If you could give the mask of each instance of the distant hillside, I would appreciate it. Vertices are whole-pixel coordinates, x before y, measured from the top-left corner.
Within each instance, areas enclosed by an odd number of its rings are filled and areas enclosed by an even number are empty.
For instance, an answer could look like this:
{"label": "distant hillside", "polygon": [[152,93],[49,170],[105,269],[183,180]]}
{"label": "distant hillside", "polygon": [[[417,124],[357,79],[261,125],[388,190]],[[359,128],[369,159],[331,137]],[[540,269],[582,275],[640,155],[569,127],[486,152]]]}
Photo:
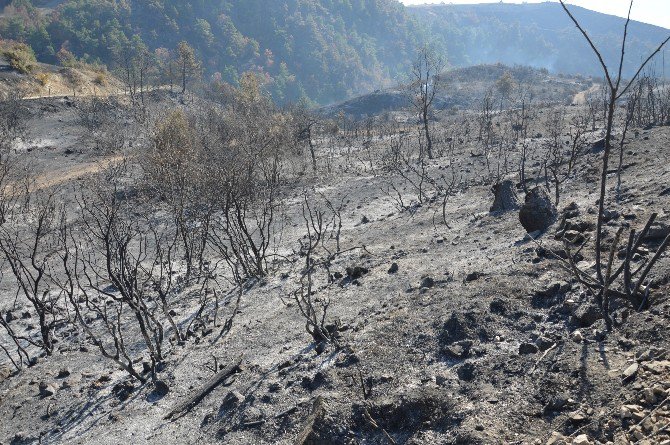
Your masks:
{"label": "distant hillside", "polygon": [[[447,48],[450,62],[454,65],[461,66],[486,63],[522,64],[564,73],[602,76],[602,71],[588,44],[558,3],[548,2],[536,4],[510,4],[496,3],[472,5],[455,5],[451,4],[425,5],[406,8],[410,15],[422,23],[438,44]],[[610,66],[617,65],[620,54],[620,45],[625,19],[592,11],[577,6],[570,6],[571,11],[589,33]],[[628,62],[625,67],[624,76],[632,76],[642,56],[648,56],[668,35],[670,31],[659,27],[632,21],[630,28],[626,54]]]}
{"label": "distant hillside", "polygon": [[[58,63],[58,54],[72,54],[86,62],[106,64],[113,69],[126,54],[145,47],[159,58],[174,51],[179,41],[187,40],[203,61],[204,80],[219,79],[234,83],[245,70],[258,72],[275,99],[281,102],[306,98],[325,104],[396,84],[406,77],[417,47],[425,42],[433,43],[453,67],[496,62],[544,67],[556,72],[600,74],[588,47],[556,3],[534,4],[435,5],[406,8],[396,0],[192,0],[188,2],[172,0],[0,0],[0,6],[6,5],[0,17],[0,38],[29,43],[41,62]],[[610,61],[617,55],[623,19],[574,8]],[[633,23],[628,56],[633,63],[662,39],[668,31],[658,27]]]}
{"label": "distant hillside", "polygon": [[[484,96],[491,90],[497,105],[500,98],[496,90],[496,82],[508,72],[514,81],[514,89],[512,96],[517,95],[520,88],[530,95],[535,103],[568,104],[578,92],[588,89],[591,85],[591,81],[583,77],[570,77],[551,75],[547,70],[518,66],[512,67],[500,64],[493,65],[479,65],[448,70],[442,76],[443,83],[435,102],[435,108],[439,110],[457,110],[479,109]],[[343,113],[356,119],[368,116],[376,116],[386,112],[408,110],[412,108],[412,101],[407,89],[398,87],[379,90],[324,107],[320,110],[324,115],[333,116]]]}

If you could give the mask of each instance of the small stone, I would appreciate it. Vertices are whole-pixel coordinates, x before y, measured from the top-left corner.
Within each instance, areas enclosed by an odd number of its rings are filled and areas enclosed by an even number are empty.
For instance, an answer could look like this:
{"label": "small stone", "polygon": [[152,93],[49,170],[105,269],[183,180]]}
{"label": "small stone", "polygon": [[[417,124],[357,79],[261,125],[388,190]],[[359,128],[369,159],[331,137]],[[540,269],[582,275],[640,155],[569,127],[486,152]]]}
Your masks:
{"label": "small stone", "polygon": [[647,417],[642,421],[641,425],[644,431],[648,433],[652,432],[654,429],[655,425],[651,418]]}
{"label": "small stone", "polygon": [[587,419],[587,417],[583,412],[579,411],[575,411],[575,412],[569,414],[569,416],[568,416],[570,420],[576,423],[578,423],[582,422]]}
{"label": "small stone", "polygon": [[546,441],[546,445],[562,445],[566,443],[565,438],[565,436],[558,432],[552,432],[551,436],[547,442]]}
{"label": "small stone", "polygon": [[435,381],[438,386],[442,386],[446,384],[449,380],[448,376],[444,374],[438,374],[436,375],[435,376]]}
{"label": "small stone", "polygon": [[568,230],[563,234],[563,238],[569,242],[573,244],[578,244],[582,243],[585,239],[585,236],[581,233],[575,230]]}
{"label": "small stone", "polygon": [[472,272],[468,274],[465,279],[465,282],[470,282],[478,280],[481,277],[481,273],[477,272]]}
{"label": "small stone", "polygon": [[44,398],[52,396],[57,392],[57,388],[53,385],[45,382],[40,382],[39,385],[39,390],[40,396]]}
{"label": "small stone", "polygon": [[643,391],[643,396],[646,403],[652,405],[650,404],[654,404],[657,402],[657,398],[654,392],[651,388],[648,388]]}
{"label": "small stone", "polygon": [[634,363],[624,370],[622,375],[624,380],[628,380],[632,378],[637,374],[639,367],[638,363]]}
{"label": "small stone", "polygon": [[592,443],[588,436],[585,434],[581,434],[573,439],[572,444],[575,445],[592,445]]}
{"label": "small stone", "polygon": [[221,407],[225,409],[230,409],[237,406],[241,404],[245,401],[245,397],[237,391],[231,391],[227,393],[223,400],[222,406]]}
{"label": "small stone", "polygon": [[429,289],[435,286],[435,282],[433,278],[429,277],[423,277],[420,286],[420,288],[425,289]]}
{"label": "small stone", "polygon": [[540,351],[546,351],[552,347],[553,347],[555,343],[549,339],[545,337],[539,337],[535,342],[536,346],[538,347]]}
{"label": "small stone", "polygon": [[393,263],[390,267],[388,271],[388,274],[394,274],[398,272],[399,268],[399,267],[397,263]]}
{"label": "small stone", "polygon": [[63,369],[60,369],[58,374],[57,377],[59,379],[63,379],[71,375],[71,374],[70,370],[66,368],[61,368]]}
{"label": "small stone", "polygon": [[590,302],[582,304],[573,311],[573,318],[572,322],[580,327],[589,327],[597,321],[602,318],[602,314],[600,308],[596,305]]}
{"label": "small stone", "polygon": [[647,350],[640,352],[636,354],[636,358],[638,362],[644,362],[649,361],[653,359],[653,354],[651,350],[647,348]]}
{"label": "small stone", "polygon": [[639,441],[645,438],[645,434],[637,427],[633,430],[632,434],[635,439]]}
{"label": "small stone", "polygon": [[581,343],[583,340],[583,336],[582,334],[578,329],[571,334],[571,339],[576,343]]}
{"label": "small stone", "polygon": [[9,367],[5,366],[1,366],[3,367],[0,367],[0,383],[9,378],[12,374],[12,372]]}

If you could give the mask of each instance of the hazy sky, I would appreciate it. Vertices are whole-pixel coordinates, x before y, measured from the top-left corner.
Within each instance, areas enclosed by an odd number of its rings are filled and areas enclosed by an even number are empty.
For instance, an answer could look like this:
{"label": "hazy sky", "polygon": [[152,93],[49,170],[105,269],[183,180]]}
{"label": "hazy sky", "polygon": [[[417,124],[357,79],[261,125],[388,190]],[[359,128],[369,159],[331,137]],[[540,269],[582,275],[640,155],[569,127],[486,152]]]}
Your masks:
{"label": "hazy sky", "polygon": [[[670,0],[638,0],[634,2],[632,19],[661,26],[670,29]],[[578,5],[593,10],[609,14],[626,17],[628,10],[629,0],[568,0],[568,3]],[[496,3],[496,0],[457,0],[453,1],[435,0],[400,0],[403,4],[412,5],[428,3],[452,3],[457,4]],[[516,0],[504,0],[504,3],[540,3],[547,0],[530,0],[526,1]]]}

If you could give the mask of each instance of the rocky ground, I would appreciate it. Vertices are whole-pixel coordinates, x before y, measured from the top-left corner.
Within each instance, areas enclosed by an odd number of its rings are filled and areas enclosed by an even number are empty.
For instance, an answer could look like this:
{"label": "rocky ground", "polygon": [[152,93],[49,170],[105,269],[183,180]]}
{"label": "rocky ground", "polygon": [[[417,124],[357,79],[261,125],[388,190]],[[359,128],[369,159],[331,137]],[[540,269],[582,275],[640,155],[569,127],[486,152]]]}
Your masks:
{"label": "rocky ground", "polygon": [[[655,270],[650,309],[640,312],[627,301],[614,301],[615,329],[609,334],[591,298],[548,251],[561,249],[560,236],[589,237],[594,231],[600,155],[589,150],[579,158],[577,173],[564,184],[557,222],[534,242],[520,224],[518,211],[489,213],[493,198],[489,185],[475,185],[484,167],[470,145],[456,146],[454,159],[438,158],[430,166],[431,171],[445,170],[451,161],[473,180],[446,203],[448,226],[440,222],[441,203],[429,201],[400,213],[383,189],[390,178],[354,168],[336,175],[304,179],[332,199],[345,199],[341,247],[351,250],[337,257],[330,269],[336,281],[319,289],[318,297],[331,299],[328,320],[344,347],[317,353],[292,296],[298,288],[302,262],[297,255],[287,255],[271,276],[246,288],[231,330],[221,338],[217,327],[180,346],[172,345],[161,379],[170,390],[135,383],[104,359],[75,332],[61,332],[56,354],[16,374],[7,365],[0,368],[0,443],[146,444],[167,443],[286,444],[670,444],[670,364],[668,327],[670,262],[666,253]],[[644,243],[638,262],[657,247],[670,222],[670,126],[636,130],[628,143],[621,202],[608,201],[607,233],[613,234],[620,225],[642,228],[651,212],[659,213],[657,230]],[[74,163],[61,144],[35,145],[34,153],[47,176],[76,164],[93,162],[101,155],[82,152]],[[210,379],[215,369],[235,362],[241,356],[240,370],[178,419],[165,417]],[[288,221],[283,248],[289,254],[304,233],[298,211],[302,199],[297,194],[286,197]],[[14,329],[32,333],[36,326],[20,300],[11,311]],[[73,113],[65,104],[35,119],[66,129]],[[196,303],[189,293],[174,308],[178,317],[187,321]],[[33,127],[33,140],[48,139],[49,124]],[[2,304],[12,305],[15,292],[6,287]]]}

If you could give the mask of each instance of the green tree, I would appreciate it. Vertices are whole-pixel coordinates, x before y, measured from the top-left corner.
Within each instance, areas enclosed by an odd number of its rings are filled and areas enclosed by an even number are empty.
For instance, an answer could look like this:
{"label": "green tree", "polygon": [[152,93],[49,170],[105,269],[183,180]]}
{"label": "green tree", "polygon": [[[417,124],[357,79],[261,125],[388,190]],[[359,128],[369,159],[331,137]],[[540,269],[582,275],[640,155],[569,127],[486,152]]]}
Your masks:
{"label": "green tree", "polygon": [[196,57],[194,49],[185,41],[181,41],[177,47],[177,56],[178,64],[180,68],[182,88],[182,94],[185,93],[187,87],[187,83],[194,77],[200,73],[200,63]]}

